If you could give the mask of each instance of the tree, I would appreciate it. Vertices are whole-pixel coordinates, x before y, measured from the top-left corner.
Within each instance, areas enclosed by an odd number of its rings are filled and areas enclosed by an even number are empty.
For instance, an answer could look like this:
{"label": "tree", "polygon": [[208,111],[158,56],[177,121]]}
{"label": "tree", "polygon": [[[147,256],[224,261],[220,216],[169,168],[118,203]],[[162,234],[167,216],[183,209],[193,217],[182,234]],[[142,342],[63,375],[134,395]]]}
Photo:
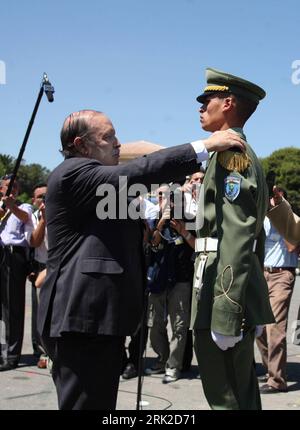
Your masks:
{"label": "tree", "polygon": [[287,147],[275,151],[268,157],[261,160],[264,170],[266,174],[272,170],[275,172],[276,176],[275,184],[287,190],[288,199],[296,213],[300,214],[300,149],[293,147]]}
{"label": "tree", "polygon": [[[19,169],[17,176],[20,186],[20,193],[19,199],[23,202],[31,202],[31,198],[33,189],[35,185],[42,183],[46,183],[50,172],[47,168],[35,163],[26,165],[23,161]],[[15,159],[8,155],[0,154],[0,175],[2,176],[9,173],[12,173],[15,163]]]}
{"label": "tree", "polygon": [[21,191],[22,193],[28,195],[30,198],[32,195],[33,188],[38,184],[44,183],[45,184],[50,173],[48,169],[38,164],[33,163],[28,165],[22,164],[19,170],[18,175]]}
{"label": "tree", "polygon": [[12,172],[14,164],[14,158],[11,156],[3,154],[0,154],[0,175],[1,177],[6,174]]}

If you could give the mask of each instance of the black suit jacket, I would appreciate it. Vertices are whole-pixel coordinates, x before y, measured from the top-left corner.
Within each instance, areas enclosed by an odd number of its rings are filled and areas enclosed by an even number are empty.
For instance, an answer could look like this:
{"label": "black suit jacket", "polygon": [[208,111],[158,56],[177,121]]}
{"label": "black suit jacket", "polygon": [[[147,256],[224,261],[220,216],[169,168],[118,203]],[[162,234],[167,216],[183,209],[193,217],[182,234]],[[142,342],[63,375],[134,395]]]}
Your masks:
{"label": "black suit jacket", "polygon": [[46,211],[49,247],[46,280],[41,289],[38,322],[39,333],[43,333],[46,326],[50,329],[50,337],[58,337],[64,332],[75,332],[112,335],[131,335],[135,330],[140,320],[143,300],[143,289],[145,276],[142,243],[142,231],[141,222],[129,219],[101,220],[97,218],[96,207],[100,198],[96,196],[96,190],[99,185],[109,183],[118,189],[120,176],[127,176],[129,186],[135,183],[141,183],[147,186],[178,179],[189,173],[196,171],[199,166],[196,162],[196,155],[190,143],[172,148],[160,151],[133,161],[127,164],[115,166],[104,166],[96,160],[75,157],[67,159],[54,170],[49,179],[46,206]]}

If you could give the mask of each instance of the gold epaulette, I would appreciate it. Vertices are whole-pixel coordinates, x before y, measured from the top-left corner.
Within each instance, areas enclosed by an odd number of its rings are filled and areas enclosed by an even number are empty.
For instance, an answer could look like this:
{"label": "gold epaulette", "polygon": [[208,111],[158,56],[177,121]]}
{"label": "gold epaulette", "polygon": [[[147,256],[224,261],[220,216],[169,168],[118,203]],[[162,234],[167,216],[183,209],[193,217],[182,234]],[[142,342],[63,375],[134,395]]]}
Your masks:
{"label": "gold epaulette", "polygon": [[237,152],[236,152],[228,150],[223,152],[218,153],[217,159],[218,161],[222,166],[224,168],[229,171],[236,171],[240,173],[245,171],[252,163],[251,159],[247,153]]}

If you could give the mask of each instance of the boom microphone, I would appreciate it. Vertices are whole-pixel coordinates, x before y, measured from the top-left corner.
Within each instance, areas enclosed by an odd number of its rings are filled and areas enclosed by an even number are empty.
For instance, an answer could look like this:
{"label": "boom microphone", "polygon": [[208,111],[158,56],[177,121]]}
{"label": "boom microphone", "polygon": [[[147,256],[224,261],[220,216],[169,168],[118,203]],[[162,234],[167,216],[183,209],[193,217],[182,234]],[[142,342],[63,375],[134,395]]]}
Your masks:
{"label": "boom microphone", "polygon": [[18,155],[8,187],[5,195],[8,196],[10,195],[12,190],[13,184],[17,175],[19,167],[21,163],[24,152],[35,118],[41,100],[44,92],[45,92],[49,102],[54,102],[53,92],[54,94],[54,88],[51,84],[46,73],[44,73],[43,78],[38,95],[28,126],[26,131],[25,136]]}
{"label": "boom microphone", "polygon": [[55,100],[54,99],[53,95],[55,91],[53,85],[52,87],[50,80],[49,82],[48,77],[46,73],[44,73],[43,80],[43,85],[45,93],[49,102],[51,103]]}

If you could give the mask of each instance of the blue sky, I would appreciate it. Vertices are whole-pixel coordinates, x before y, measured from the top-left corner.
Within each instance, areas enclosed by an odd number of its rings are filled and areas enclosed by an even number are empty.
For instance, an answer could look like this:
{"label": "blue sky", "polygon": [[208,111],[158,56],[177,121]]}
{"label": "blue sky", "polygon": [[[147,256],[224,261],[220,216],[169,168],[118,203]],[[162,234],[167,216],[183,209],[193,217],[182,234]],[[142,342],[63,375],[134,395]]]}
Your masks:
{"label": "blue sky", "polygon": [[232,0],[211,2],[198,0],[103,0],[52,0],[48,2],[33,0],[2,0],[0,12],[0,60],[6,65],[6,85],[0,84],[0,152],[17,156],[32,112],[44,70],[55,87],[55,102],[50,104],[43,98],[24,156],[27,163],[39,163],[51,169],[61,162],[59,134],[63,120],[72,111],[88,108],[104,111],[112,119],[121,143],[142,139],[166,146],[183,143],[206,136],[199,124],[198,104],[195,99],[205,85],[205,67],[214,67],[251,80],[267,90],[267,98],[261,103],[245,129],[248,140],[258,155],[264,157],[281,147],[292,146],[299,147],[300,99],[300,86],[292,83],[293,72],[296,84],[300,79],[300,61],[297,69],[292,70],[292,63],[300,58],[300,5],[298,0],[254,0],[247,2]]}

